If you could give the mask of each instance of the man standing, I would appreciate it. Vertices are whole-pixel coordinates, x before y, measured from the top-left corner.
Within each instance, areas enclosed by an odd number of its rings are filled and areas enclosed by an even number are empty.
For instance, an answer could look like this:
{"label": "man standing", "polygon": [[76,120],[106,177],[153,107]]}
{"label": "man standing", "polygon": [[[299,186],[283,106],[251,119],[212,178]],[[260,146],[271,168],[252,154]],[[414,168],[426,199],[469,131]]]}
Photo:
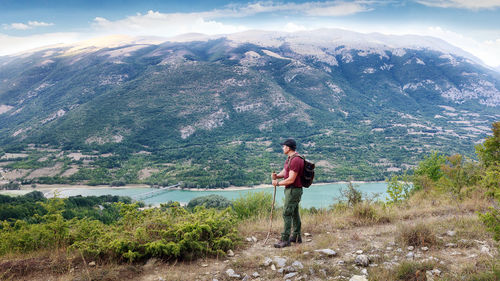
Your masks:
{"label": "man standing", "polygon": [[[284,230],[281,236],[281,242],[274,244],[274,247],[279,248],[290,246],[291,242],[302,243],[301,232],[301,224],[299,212],[299,205],[303,191],[301,180],[304,166],[304,161],[295,150],[296,150],[296,142],[292,139],[287,139],[285,142],[281,143],[284,155],[285,153],[288,157],[280,174],[272,173],[272,182],[273,186],[285,186],[285,202],[283,215],[284,223]],[[293,225],[293,232],[291,238],[290,236],[292,227]],[[282,178],[285,180],[279,181],[277,180]]]}

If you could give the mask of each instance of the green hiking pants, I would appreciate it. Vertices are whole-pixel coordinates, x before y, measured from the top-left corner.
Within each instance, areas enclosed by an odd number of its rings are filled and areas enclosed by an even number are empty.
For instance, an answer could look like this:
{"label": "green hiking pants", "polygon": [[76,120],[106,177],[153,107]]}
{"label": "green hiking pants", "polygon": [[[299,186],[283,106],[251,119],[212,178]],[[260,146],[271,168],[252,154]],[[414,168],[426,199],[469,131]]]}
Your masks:
{"label": "green hiking pants", "polygon": [[284,230],[281,236],[281,241],[288,241],[290,237],[292,227],[293,225],[293,237],[298,237],[301,233],[301,224],[299,212],[299,205],[303,191],[303,188],[289,187],[291,188],[285,188],[285,199],[283,215],[284,223]]}

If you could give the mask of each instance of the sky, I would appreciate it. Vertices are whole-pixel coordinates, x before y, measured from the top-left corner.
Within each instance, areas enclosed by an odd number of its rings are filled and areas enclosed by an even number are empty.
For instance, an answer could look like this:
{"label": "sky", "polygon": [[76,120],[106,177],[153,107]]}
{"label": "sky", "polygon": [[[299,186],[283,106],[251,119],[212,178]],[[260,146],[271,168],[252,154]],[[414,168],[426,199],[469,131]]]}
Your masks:
{"label": "sky", "polygon": [[225,34],[254,29],[292,32],[322,28],[339,28],[364,33],[374,32],[397,35],[410,34],[431,36],[440,38],[472,54],[482,60],[486,65],[500,69],[500,0],[355,0],[309,1],[305,0],[283,1],[259,1],[199,0],[193,1],[143,0],[0,0],[0,56],[12,54],[26,50],[59,43],[72,43],[97,37],[112,35],[149,36],[170,37],[186,33]]}

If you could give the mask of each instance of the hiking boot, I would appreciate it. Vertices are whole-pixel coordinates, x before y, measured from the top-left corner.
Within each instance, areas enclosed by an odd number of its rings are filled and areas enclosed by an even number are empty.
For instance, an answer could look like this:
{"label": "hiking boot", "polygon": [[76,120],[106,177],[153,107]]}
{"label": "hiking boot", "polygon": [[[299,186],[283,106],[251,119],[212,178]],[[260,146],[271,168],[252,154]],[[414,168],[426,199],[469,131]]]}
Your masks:
{"label": "hiking boot", "polygon": [[298,244],[302,243],[302,239],[301,236],[297,236],[299,237],[291,237],[289,240],[290,243],[300,243]]}
{"label": "hiking boot", "polygon": [[278,243],[274,244],[274,247],[277,248],[283,248],[289,246],[290,246],[290,241],[281,241]]}

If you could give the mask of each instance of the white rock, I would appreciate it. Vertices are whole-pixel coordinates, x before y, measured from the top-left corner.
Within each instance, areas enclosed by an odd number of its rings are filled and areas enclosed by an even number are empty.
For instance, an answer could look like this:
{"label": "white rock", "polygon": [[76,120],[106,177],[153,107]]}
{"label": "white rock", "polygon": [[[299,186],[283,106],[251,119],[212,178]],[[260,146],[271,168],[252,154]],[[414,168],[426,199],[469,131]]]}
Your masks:
{"label": "white rock", "polygon": [[408,251],[413,251],[414,250],[414,246],[410,246],[406,249],[408,249]]}
{"label": "white rock", "polygon": [[350,281],[368,281],[367,277],[364,275],[356,275],[352,276],[349,280]]}
{"label": "white rock", "polygon": [[271,270],[276,271],[276,267],[273,263],[271,266]]}
{"label": "white rock", "polygon": [[201,267],[208,267],[208,264],[201,264]]}
{"label": "white rock", "polygon": [[446,232],[446,236],[447,235],[451,237],[455,236],[456,235],[456,231],[449,230]]}
{"label": "white rock", "polygon": [[397,252],[401,253],[404,251],[400,248],[396,249]]}
{"label": "white rock", "polygon": [[291,264],[293,265],[291,266],[297,270],[299,270],[304,268],[303,264],[299,261],[295,261]]}
{"label": "white rock", "polygon": [[256,243],[258,240],[256,237],[252,236],[251,238],[254,243]]}
{"label": "white rock", "polygon": [[489,247],[483,245],[480,249],[481,253],[489,253],[490,250]]}
{"label": "white rock", "polygon": [[284,279],[289,279],[294,277],[299,274],[297,273],[299,272],[293,272],[286,274],[284,277]]}
{"label": "white rock", "polygon": [[267,257],[266,257],[263,263],[264,266],[266,267],[272,264],[273,260],[271,258]]}
{"label": "white rock", "polygon": [[95,261],[91,261],[91,263],[90,261],[88,265],[92,267],[96,266],[96,265]]}
{"label": "white rock", "polygon": [[413,259],[414,257],[414,253],[413,252],[409,252],[406,256],[407,259]]}
{"label": "white rock", "polygon": [[230,249],[229,251],[228,249],[227,256],[230,257],[234,257],[234,252]]}
{"label": "white rock", "polygon": [[245,239],[247,242],[252,242],[252,238],[248,237]]}
{"label": "white rock", "polygon": [[337,265],[345,265],[345,261],[341,260],[340,259],[337,263]]}
{"label": "white rock", "polygon": [[261,275],[257,272],[255,272],[251,275],[255,278],[261,277],[259,276]]}
{"label": "white rock", "polygon": [[434,277],[432,271],[426,271],[426,275],[427,281],[434,281]]}
{"label": "white rock", "polygon": [[368,272],[366,268],[363,268],[361,271],[362,274],[367,276],[368,274]]}
{"label": "white rock", "polygon": [[448,243],[444,246],[447,247],[453,248],[457,247],[457,244],[453,243]]}
{"label": "white rock", "polygon": [[241,277],[238,273],[237,275],[233,269],[227,269],[229,270],[225,270],[227,271],[225,272],[228,277],[233,278],[241,278]]}
{"label": "white rock", "polygon": [[245,275],[242,280],[243,281],[247,281],[251,278],[247,275]]}
{"label": "white rock", "polygon": [[338,254],[333,250],[331,249],[318,249],[320,250],[315,250],[315,252],[316,252],[327,255],[328,256],[334,256]]}
{"label": "white rock", "polygon": [[363,250],[357,250],[355,253],[359,255],[362,254],[363,254]]}
{"label": "white rock", "polygon": [[306,237],[310,237],[313,236],[309,233],[304,233],[304,236]]}
{"label": "white rock", "polygon": [[437,269],[433,269],[432,272],[434,275],[439,276],[441,275],[441,271],[440,270],[436,268]]}
{"label": "white rock", "polygon": [[370,261],[368,256],[364,255],[357,255],[355,259],[355,264],[358,265],[366,267],[369,265]]}
{"label": "white rock", "polygon": [[287,259],[276,256],[275,258],[274,256],[274,261],[277,267],[282,268],[286,265]]}
{"label": "white rock", "polygon": [[309,255],[311,253],[307,251],[302,254],[304,255]]}
{"label": "white rock", "polygon": [[393,249],[393,247],[386,247],[387,252],[388,251],[392,251]]}
{"label": "white rock", "polygon": [[421,247],[421,250],[424,251],[428,251],[429,248],[427,247]]}

